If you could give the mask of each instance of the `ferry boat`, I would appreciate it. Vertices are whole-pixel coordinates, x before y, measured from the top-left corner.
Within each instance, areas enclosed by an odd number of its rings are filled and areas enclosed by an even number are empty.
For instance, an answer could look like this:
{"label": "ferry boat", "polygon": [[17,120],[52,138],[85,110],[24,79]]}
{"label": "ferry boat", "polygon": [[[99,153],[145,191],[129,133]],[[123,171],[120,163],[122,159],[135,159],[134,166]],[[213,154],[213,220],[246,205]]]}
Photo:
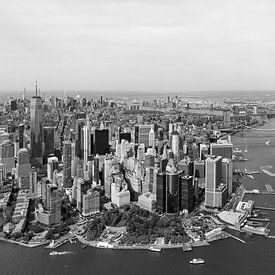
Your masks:
{"label": "ferry boat", "polygon": [[161,248],[159,247],[154,246],[150,246],[149,245],[148,250],[155,252],[161,252]]}
{"label": "ferry boat", "polygon": [[51,256],[62,255],[71,254],[74,252],[70,251],[63,251],[59,252],[57,251],[53,251],[48,254]]}
{"label": "ferry boat", "polygon": [[204,259],[200,258],[194,258],[188,262],[190,262],[190,264],[201,264],[205,263]]}

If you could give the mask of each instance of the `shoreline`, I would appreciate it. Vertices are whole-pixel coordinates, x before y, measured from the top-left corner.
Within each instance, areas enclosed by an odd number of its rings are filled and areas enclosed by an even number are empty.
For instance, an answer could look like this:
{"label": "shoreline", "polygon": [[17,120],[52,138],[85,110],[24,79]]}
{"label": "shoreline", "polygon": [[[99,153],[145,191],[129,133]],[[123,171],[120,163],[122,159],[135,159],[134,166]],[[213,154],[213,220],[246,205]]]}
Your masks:
{"label": "shoreline", "polygon": [[29,248],[33,248],[48,244],[50,241],[39,242],[31,244],[32,243],[26,243],[20,242],[13,240],[1,237],[0,236],[0,241],[1,241],[14,244],[24,247]]}

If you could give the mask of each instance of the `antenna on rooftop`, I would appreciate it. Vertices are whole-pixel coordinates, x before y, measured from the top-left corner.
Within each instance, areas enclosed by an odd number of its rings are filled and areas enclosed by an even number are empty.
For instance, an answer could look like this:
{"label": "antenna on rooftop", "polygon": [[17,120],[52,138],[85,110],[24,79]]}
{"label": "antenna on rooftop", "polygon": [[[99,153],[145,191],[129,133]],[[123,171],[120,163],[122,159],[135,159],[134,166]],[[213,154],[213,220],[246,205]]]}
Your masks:
{"label": "antenna on rooftop", "polygon": [[35,91],[35,95],[37,98],[37,79],[36,81],[36,86]]}

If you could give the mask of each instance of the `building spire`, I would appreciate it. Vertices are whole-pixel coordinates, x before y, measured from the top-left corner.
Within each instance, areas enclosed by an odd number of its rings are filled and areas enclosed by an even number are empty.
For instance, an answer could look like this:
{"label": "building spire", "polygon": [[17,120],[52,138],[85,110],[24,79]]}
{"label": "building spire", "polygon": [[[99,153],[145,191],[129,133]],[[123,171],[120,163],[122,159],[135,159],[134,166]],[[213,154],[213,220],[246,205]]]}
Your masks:
{"label": "building spire", "polygon": [[37,98],[37,81],[36,79],[36,84],[35,95]]}

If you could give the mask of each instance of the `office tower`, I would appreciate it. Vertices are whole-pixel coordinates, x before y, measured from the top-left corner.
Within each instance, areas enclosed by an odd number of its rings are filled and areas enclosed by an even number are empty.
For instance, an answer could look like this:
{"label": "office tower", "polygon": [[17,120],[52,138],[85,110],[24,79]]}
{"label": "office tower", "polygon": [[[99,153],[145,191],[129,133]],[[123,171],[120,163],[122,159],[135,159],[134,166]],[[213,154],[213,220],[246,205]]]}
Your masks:
{"label": "office tower", "polygon": [[71,154],[71,142],[69,141],[64,141],[63,144],[63,186],[64,188],[68,188],[72,187],[72,183],[71,168],[72,159]]}
{"label": "office tower", "polygon": [[31,98],[30,108],[31,130],[31,162],[32,166],[37,167],[43,166],[42,165],[42,140],[43,142],[42,135],[42,98],[39,96],[37,96],[37,84],[36,87],[36,95]]}
{"label": "office tower", "polygon": [[116,204],[118,207],[122,207],[122,206],[130,203],[130,193],[128,189],[127,183],[120,177],[116,177],[114,181],[111,186],[111,199],[112,203]]}
{"label": "office tower", "polygon": [[200,158],[201,160],[205,160],[206,159],[208,154],[209,154],[208,147],[206,144],[200,144]]}
{"label": "office tower", "polygon": [[222,156],[223,158],[227,158],[232,159],[233,151],[233,144],[228,142],[223,142],[221,143],[210,143],[210,155],[215,156]]}
{"label": "office tower", "polygon": [[153,148],[155,148],[155,135],[153,127],[152,127],[150,131],[149,132],[149,146]]}
{"label": "office tower", "polygon": [[84,162],[83,167],[85,172],[87,170],[88,156],[92,154],[91,145],[92,147],[91,140],[91,127],[89,117],[87,114],[86,120],[86,124],[87,125],[83,126],[83,146]]}
{"label": "office tower", "polygon": [[61,217],[61,209],[62,197],[62,193],[60,189],[59,189],[55,186],[51,184],[50,184],[48,185],[47,186],[47,194],[46,209],[49,213],[49,220],[48,224],[50,225],[52,224],[56,224],[60,223]]}
{"label": "office tower", "polygon": [[37,171],[34,169],[30,169],[29,174],[29,182],[30,196],[33,197],[38,197],[37,186],[38,182]]}
{"label": "office tower", "polygon": [[147,153],[145,155],[145,167],[154,167],[155,161],[155,156],[149,153],[148,154],[148,150]]}
{"label": "office tower", "polygon": [[166,167],[168,163],[168,159],[166,158],[161,158],[160,161],[160,168],[161,172],[166,172]]}
{"label": "office tower", "polygon": [[140,144],[143,143],[147,148],[149,145],[149,133],[153,126],[154,125],[138,125],[136,126],[135,127],[135,142],[136,144]]}
{"label": "office tower", "polygon": [[174,131],[171,134],[171,146],[173,154],[175,159],[178,160],[179,158],[180,141],[178,132]]}
{"label": "office tower", "polygon": [[21,184],[18,186],[22,189],[29,189],[30,185],[29,184],[29,173],[31,170],[30,156],[29,153],[28,149],[24,148],[23,148],[18,151],[17,158],[16,170],[16,174]]}
{"label": "office tower", "polygon": [[45,159],[47,159],[49,155],[53,155],[54,153],[54,141],[55,143],[54,136],[54,127],[43,127],[43,137],[44,151],[43,155]]}
{"label": "office tower", "polygon": [[5,164],[7,173],[11,173],[13,168],[15,168],[15,164],[14,149],[14,145],[9,139],[5,140],[0,144],[0,163]]}
{"label": "office tower", "polygon": [[180,211],[180,198],[179,189],[180,191],[179,184],[179,177],[180,173],[177,172],[176,169],[175,170],[171,170],[166,172],[166,212],[169,213],[175,213],[179,211]]}
{"label": "office tower", "polygon": [[86,194],[87,192],[91,187],[91,183],[87,181],[83,180],[83,178],[78,178],[76,181],[76,198],[77,210],[78,208],[79,212],[82,212],[83,202],[83,194]]}
{"label": "office tower", "polygon": [[131,133],[127,133],[123,132],[125,133],[119,133],[119,142],[120,144],[122,140],[127,140],[130,144],[131,142]]}
{"label": "office tower", "polygon": [[225,109],[227,110],[223,110],[223,120],[224,128],[228,128],[230,127],[231,119],[231,113],[229,109]]}
{"label": "office tower", "polygon": [[80,164],[78,164],[77,168],[76,177],[79,178],[84,178],[83,166]]}
{"label": "office tower", "polygon": [[110,157],[106,157],[104,160],[104,184],[105,196],[109,198],[111,197],[111,170],[113,162],[113,158],[111,155]]}
{"label": "office tower", "polygon": [[47,177],[52,183],[53,181],[53,175],[55,170],[58,170],[58,158],[56,157],[49,157],[47,160]]}
{"label": "office tower", "polygon": [[7,175],[6,170],[6,164],[0,163],[0,187],[3,187],[3,184],[5,180]]}
{"label": "office tower", "polygon": [[145,146],[144,144],[140,144],[138,147],[137,152],[137,159],[140,161],[144,161],[145,159]]}
{"label": "office tower", "polygon": [[221,182],[222,178],[222,157],[220,156],[214,157],[216,156],[212,156],[208,158],[207,158],[205,162],[205,176],[206,174],[205,181],[205,206],[215,208],[220,208],[225,204],[227,197],[227,188],[225,184]]}
{"label": "office tower", "polygon": [[11,110],[12,111],[16,111],[17,109],[17,101],[15,100],[11,100],[10,104]]}
{"label": "office tower", "polygon": [[180,204],[180,208],[181,210],[186,209],[189,211],[187,212],[192,212],[193,210],[194,201],[193,200],[194,195],[193,182],[193,177],[191,176],[184,176],[184,175],[180,177],[180,198],[181,196]]}
{"label": "office tower", "polygon": [[83,159],[84,155],[84,144],[83,131],[83,127],[84,127],[86,123],[86,119],[82,118],[78,119],[76,119],[75,130],[75,156],[79,158],[79,159]]}
{"label": "office tower", "polygon": [[226,159],[225,157],[222,161],[222,169],[221,182],[223,183],[227,186],[228,196],[229,197],[230,197],[232,193],[233,181],[233,161],[230,159]]}
{"label": "office tower", "polygon": [[19,149],[23,148],[24,146],[25,148],[24,143],[24,124],[20,124],[18,127],[18,133],[19,145]]}
{"label": "office tower", "polygon": [[194,172],[193,174],[194,178],[205,178],[205,161],[203,160],[195,160],[194,163]]}
{"label": "office tower", "polygon": [[83,203],[82,214],[84,216],[88,216],[92,214],[99,213],[100,211],[100,194],[99,192],[95,190],[89,189],[86,194],[83,194],[83,198],[82,199]]}
{"label": "office tower", "polygon": [[184,175],[188,175],[192,176],[193,174],[193,162],[187,159],[182,159],[177,165],[178,171],[181,171]]}
{"label": "office tower", "polygon": [[94,152],[95,154],[104,155],[109,153],[110,152],[108,134],[108,129],[103,129],[101,130],[95,129],[94,136]]}

